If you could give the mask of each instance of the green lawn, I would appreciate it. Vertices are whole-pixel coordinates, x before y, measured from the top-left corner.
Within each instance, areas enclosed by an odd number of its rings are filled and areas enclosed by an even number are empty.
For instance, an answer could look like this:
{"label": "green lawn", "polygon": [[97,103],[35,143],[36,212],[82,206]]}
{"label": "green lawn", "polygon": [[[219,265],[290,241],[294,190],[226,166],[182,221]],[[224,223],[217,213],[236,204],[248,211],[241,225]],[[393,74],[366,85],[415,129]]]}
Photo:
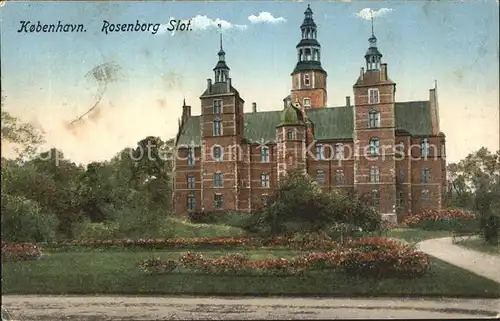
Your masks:
{"label": "green lawn", "polygon": [[474,250],[490,254],[500,255],[500,243],[499,245],[495,245],[487,244],[480,238],[476,238],[478,239],[473,239],[461,241],[456,244],[473,250]]}
{"label": "green lawn", "polygon": [[419,242],[428,239],[446,237],[452,237],[452,231],[444,231],[436,230],[438,231],[416,229],[406,228],[396,228],[386,232],[385,236],[393,238],[401,239],[405,241],[410,243]]}
{"label": "green lawn", "polygon": [[[325,272],[312,272],[304,277],[248,276],[222,276],[183,274],[159,275],[147,275],[140,271],[135,264],[140,260],[158,256],[164,259],[175,259],[185,251],[93,251],[49,253],[39,261],[7,262],[2,264],[2,294],[100,294],[199,295],[248,295],[261,296],[265,295],[340,296],[437,296],[460,297],[500,297],[500,288],[498,284],[433,258],[431,272],[423,278],[412,280],[390,279],[378,280],[346,277],[343,273]],[[287,251],[253,250],[249,252],[251,259],[264,258],[290,257],[297,255],[297,251]],[[207,256],[216,256],[230,254],[228,250],[208,250],[202,252]]]}

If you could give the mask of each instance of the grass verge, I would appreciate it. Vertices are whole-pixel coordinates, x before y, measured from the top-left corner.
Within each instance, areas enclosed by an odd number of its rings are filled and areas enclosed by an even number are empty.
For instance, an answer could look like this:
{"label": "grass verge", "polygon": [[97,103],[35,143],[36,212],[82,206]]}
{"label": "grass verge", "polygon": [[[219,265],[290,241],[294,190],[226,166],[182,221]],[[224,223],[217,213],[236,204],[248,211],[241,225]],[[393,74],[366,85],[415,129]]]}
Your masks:
{"label": "grass verge", "polygon": [[489,244],[485,243],[483,239],[481,238],[472,238],[474,239],[464,240],[459,242],[456,244],[470,249],[489,254],[500,255],[500,244],[496,245]]}
{"label": "grass verge", "polygon": [[452,231],[434,230],[428,230],[405,228],[396,228],[386,232],[385,236],[400,239],[410,243],[423,241],[428,239],[446,237],[452,237]]}
{"label": "grass verge", "polygon": [[[384,296],[455,297],[500,298],[500,286],[492,281],[433,258],[431,262],[432,268],[429,274],[419,279],[412,280],[390,279],[380,280],[348,277],[342,273],[320,272],[309,274],[305,277],[245,276],[238,277],[188,274],[148,275],[141,272],[135,264],[140,260],[158,256],[164,259],[176,259],[183,253],[178,251],[120,252],[71,252],[47,253],[46,257],[38,261],[8,262],[2,264],[2,294],[46,294],[61,295],[66,294],[179,295],[300,296],[347,296],[380,297]],[[297,255],[297,251],[287,251],[253,250],[249,252],[251,259],[290,257]],[[204,252],[205,256],[227,255],[231,251],[220,251]]]}

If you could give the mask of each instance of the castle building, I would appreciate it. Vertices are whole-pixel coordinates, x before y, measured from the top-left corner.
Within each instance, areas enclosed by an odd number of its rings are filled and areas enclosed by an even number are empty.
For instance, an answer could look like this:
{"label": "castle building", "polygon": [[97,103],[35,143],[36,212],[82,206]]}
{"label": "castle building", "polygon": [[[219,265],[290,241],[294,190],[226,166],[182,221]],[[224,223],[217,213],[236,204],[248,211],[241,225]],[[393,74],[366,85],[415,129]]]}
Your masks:
{"label": "castle building", "polygon": [[431,89],[427,100],[396,102],[396,84],[389,76],[387,64],[382,62],[382,58],[373,29],[365,56],[366,66],[362,67],[353,86],[354,102],[347,95],[344,106],[327,107],[327,73],[321,65],[321,46],[317,39],[318,28],[314,21],[312,9],[308,6],[301,28],[301,38],[297,46],[297,62],[291,74],[292,88],[279,110],[259,112],[254,102],[250,112],[244,112],[244,101],[233,85],[222,44],[221,34],[219,58],[214,69],[214,79],[208,79],[206,88],[201,97],[201,115],[191,115],[191,107],[184,102],[176,140],[177,156],[174,162],[174,198],[175,214],[182,215],[190,211],[253,211],[263,207],[266,199],[278,188],[279,180],[291,170],[307,173],[327,192],[336,189],[344,189],[357,192],[386,218],[395,221],[428,208],[442,208],[446,195],[445,135],[439,130],[439,109],[436,85]]}

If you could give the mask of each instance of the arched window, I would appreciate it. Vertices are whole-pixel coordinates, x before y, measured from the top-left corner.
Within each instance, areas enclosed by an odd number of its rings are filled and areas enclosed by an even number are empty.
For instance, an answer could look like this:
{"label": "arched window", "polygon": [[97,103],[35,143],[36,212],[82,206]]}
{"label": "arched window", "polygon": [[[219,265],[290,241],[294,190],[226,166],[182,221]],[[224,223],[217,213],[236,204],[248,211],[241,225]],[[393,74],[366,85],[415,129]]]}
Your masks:
{"label": "arched window", "polygon": [[213,159],[216,161],[222,161],[223,159],[223,151],[221,146],[216,145],[216,146],[213,147]]}
{"label": "arched window", "polygon": [[369,145],[370,155],[379,155],[379,148],[380,142],[379,144],[379,139],[375,137],[374,137],[370,139]]}
{"label": "arched window", "polygon": [[369,112],[369,127],[372,128],[376,128],[380,127],[380,113],[377,111],[373,110]]}
{"label": "arched window", "polygon": [[345,178],[344,171],[342,170],[336,170],[336,184],[339,185],[344,185],[345,183]]}
{"label": "arched window", "polygon": [[265,163],[269,162],[269,147],[267,146],[263,146],[261,149],[261,162],[265,162]]}
{"label": "arched window", "polygon": [[323,170],[322,169],[318,169],[316,172],[316,180],[318,184],[323,185],[325,184],[325,175]]}

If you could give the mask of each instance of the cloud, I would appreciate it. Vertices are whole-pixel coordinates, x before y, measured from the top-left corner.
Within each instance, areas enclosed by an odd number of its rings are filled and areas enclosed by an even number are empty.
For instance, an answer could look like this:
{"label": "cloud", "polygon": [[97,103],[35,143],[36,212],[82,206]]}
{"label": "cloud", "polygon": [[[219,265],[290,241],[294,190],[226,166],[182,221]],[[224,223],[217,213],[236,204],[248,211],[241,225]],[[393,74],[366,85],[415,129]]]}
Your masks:
{"label": "cloud", "polygon": [[263,23],[268,23],[273,24],[282,23],[286,22],[286,18],[282,17],[275,18],[271,13],[267,12],[261,12],[257,15],[251,15],[247,18],[252,24]]}
{"label": "cloud", "polygon": [[367,20],[371,20],[372,14],[374,19],[385,15],[393,11],[394,11],[394,9],[388,8],[382,8],[378,10],[374,10],[370,8],[364,8],[359,12],[355,13],[356,16],[362,19]]}
{"label": "cloud", "polygon": [[[218,18],[212,19],[205,15],[199,15],[187,20],[191,20],[192,31],[200,31],[209,29],[214,28],[218,28],[220,24],[220,29],[226,29],[245,30],[249,27],[247,25],[235,24],[223,19]],[[169,23],[161,25],[159,32],[157,34],[171,33],[171,35],[175,35],[175,31],[169,31],[166,29],[171,27],[170,22],[177,18],[172,17],[169,19]]]}

